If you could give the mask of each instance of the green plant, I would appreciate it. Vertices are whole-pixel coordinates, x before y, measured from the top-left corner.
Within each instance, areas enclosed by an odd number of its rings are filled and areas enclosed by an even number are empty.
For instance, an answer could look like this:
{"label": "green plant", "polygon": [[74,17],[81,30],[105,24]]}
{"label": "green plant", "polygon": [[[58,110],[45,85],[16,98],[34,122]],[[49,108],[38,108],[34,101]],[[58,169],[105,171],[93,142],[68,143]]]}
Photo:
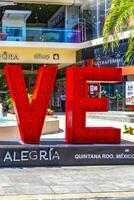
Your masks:
{"label": "green plant", "polygon": [[28,98],[30,103],[32,100],[32,94],[30,93],[28,93]]}
{"label": "green plant", "polygon": [[51,115],[50,116],[54,114],[54,110],[51,110],[49,107],[47,110],[47,115]]}
{"label": "green plant", "polygon": [[11,100],[9,93],[6,97],[6,102],[9,110],[13,109],[13,107],[12,98]]}
{"label": "green plant", "polygon": [[[6,102],[9,110],[12,110],[13,108],[13,104],[12,100],[10,96],[10,95],[9,93],[6,97]],[[32,94],[28,93],[28,98],[30,103],[32,99]]]}
{"label": "green plant", "polygon": [[[123,32],[128,30],[128,28],[130,32],[128,40],[128,50],[125,56],[125,61],[128,62],[132,59],[133,59],[134,53],[133,55],[134,49],[134,1],[130,0],[112,0],[111,5],[110,11],[108,16],[107,16],[103,31],[104,43],[104,47],[106,51],[107,48],[108,50],[109,44],[112,49],[113,50],[115,46],[118,46],[120,42],[120,33],[124,33]],[[111,37],[109,41],[109,36],[111,36]]]}
{"label": "green plant", "polygon": [[5,84],[5,79],[6,81],[5,75],[3,71],[4,70],[0,70],[0,90],[2,91],[6,91],[7,89],[7,84]]}
{"label": "green plant", "polygon": [[124,124],[124,129],[125,129],[123,133],[126,134],[130,134],[134,135],[134,128],[132,127],[128,127],[125,125]]}
{"label": "green plant", "polygon": [[[9,110],[12,111],[13,109],[13,105],[12,100],[10,96],[10,95],[9,93],[6,97],[6,102]],[[49,116],[53,115],[54,112],[55,111],[49,108],[47,110],[47,115],[51,115]],[[32,99],[32,94],[28,93],[28,98],[30,103]]]}

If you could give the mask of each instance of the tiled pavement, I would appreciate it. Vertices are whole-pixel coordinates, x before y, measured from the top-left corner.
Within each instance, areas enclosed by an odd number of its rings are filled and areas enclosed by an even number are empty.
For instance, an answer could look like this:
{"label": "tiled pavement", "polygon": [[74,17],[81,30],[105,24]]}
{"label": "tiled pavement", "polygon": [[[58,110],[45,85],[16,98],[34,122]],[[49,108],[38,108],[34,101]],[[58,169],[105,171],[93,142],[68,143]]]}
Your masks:
{"label": "tiled pavement", "polygon": [[[56,195],[62,195],[61,197],[67,197],[65,199],[74,199],[76,194],[76,199],[78,199],[78,195],[81,196],[81,199],[88,199],[88,196],[90,197],[89,199],[104,199],[112,197],[117,197],[114,199],[123,199],[123,197],[128,197],[134,199],[134,166],[90,166],[86,167],[71,167],[49,168],[34,168],[4,169],[0,169],[0,196],[7,195],[11,196],[15,199],[14,195],[24,195],[26,200],[26,195],[32,195],[34,200],[39,198],[35,195],[44,195],[38,199],[50,199],[47,197],[51,197],[51,199],[56,199]],[[65,196],[64,194],[72,195],[71,198],[69,196]],[[6,200],[10,200],[9,196]]]}

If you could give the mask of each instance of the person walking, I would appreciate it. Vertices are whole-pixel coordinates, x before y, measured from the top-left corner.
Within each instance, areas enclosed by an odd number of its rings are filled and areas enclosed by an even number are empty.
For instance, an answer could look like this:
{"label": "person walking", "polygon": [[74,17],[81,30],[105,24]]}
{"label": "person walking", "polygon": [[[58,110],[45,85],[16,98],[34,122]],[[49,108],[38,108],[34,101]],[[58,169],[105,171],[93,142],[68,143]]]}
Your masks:
{"label": "person walking", "polygon": [[7,116],[8,108],[8,106],[6,100],[4,98],[3,102],[2,107],[3,105],[3,116]]}
{"label": "person walking", "polygon": [[65,108],[66,100],[66,96],[64,91],[62,91],[60,98],[62,110],[62,112],[65,112]]}
{"label": "person walking", "polygon": [[0,100],[0,119],[4,118],[3,117],[3,108],[1,98]]}

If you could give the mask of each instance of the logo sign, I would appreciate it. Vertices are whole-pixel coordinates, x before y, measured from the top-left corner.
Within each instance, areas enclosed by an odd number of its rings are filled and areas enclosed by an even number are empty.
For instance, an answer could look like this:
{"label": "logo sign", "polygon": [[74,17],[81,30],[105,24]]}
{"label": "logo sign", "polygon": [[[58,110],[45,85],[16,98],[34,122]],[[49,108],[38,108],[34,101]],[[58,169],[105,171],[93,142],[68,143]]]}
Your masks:
{"label": "logo sign", "polygon": [[19,61],[19,56],[17,54],[13,53],[9,53],[5,51],[2,53],[0,53],[0,60],[3,60],[8,61],[6,60],[15,61]]}
{"label": "logo sign", "polygon": [[120,63],[123,63],[123,57],[124,56],[120,57],[119,53],[117,59],[115,56],[114,58],[110,57],[106,56],[108,57],[97,57],[95,60],[95,66],[105,66],[114,65],[118,65],[119,67]]}
{"label": "logo sign", "polygon": [[134,82],[133,81],[130,81],[126,82],[126,105],[134,105]]}
{"label": "logo sign", "polygon": [[[51,59],[51,55],[47,54],[43,54],[37,53],[34,55],[34,59],[39,60],[50,60]],[[60,56],[59,58],[59,54],[53,54],[53,60],[59,60]]]}
{"label": "logo sign", "polygon": [[42,59],[45,60],[49,60],[50,59],[50,55],[48,54],[43,54],[37,53],[34,55],[34,59],[38,60]]}
{"label": "logo sign", "polygon": [[[76,144],[105,143],[120,143],[120,129],[108,127],[85,127],[86,121],[86,112],[108,112],[108,98],[89,98],[85,92],[85,88],[88,81],[93,82],[117,82],[122,81],[122,70],[118,68],[107,68],[83,67],[72,67],[67,69],[67,77],[66,110],[66,142],[69,143]],[[5,66],[5,72],[8,84],[8,85],[15,109],[18,122],[18,125],[22,141],[28,144],[39,144],[40,140],[41,133],[50,99],[52,92],[57,71],[57,67],[51,66],[43,67],[45,66],[40,67],[39,69],[31,103],[29,103],[25,85],[24,78],[22,72],[21,66],[13,65]],[[26,158],[27,153],[23,152],[21,157]],[[11,159],[9,152],[5,159]]]}
{"label": "logo sign", "polygon": [[53,59],[55,60],[59,60],[59,54],[53,54]]}
{"label": "logo sign", "polygon": [[93,95],[97,93],[98,91],[99,93],[99,85],[95,84],[90,84],[89,87],[90,94]]}

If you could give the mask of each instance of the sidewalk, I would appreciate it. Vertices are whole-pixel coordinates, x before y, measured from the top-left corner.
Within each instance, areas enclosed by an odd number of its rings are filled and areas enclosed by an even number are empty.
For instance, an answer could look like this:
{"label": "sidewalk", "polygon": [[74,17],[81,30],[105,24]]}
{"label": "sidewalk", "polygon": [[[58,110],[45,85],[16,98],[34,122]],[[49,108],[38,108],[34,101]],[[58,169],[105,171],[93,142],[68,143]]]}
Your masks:
{"label": "sidewalk", "polygon": [[[134,182],[133,184],[134,176],[134,166],[123,165],[125,166],[100,166],[60,167],[26,168],[0,168],[0,200],[36,200],[59,199],[57,200],[66,199],[70,200],[77,199],[85,200],[83,199],[98,200],[134,200]],[[113,121],[92,119],[88,117],[87,122],[87,126],[110,126],[122,128],[123,131],[124,124],[129,125],[129,123],[117,122]],[[45,136],[47,138],[53,137],[60,138],[64,138],[65,134],[64,132],[65,128],[65,115],[63,114],[58,115],[60,122],[60,128],[64,131],[57,134],[53,134]],[[124,135],[123,133],[122,137],[134,141],[134,135]],[[133,125],[131,122],[131,126]]]}
{"label": "sidewalk", "polygon": [[[35,168],[13,169],[0,169],[0,200],[22,200],[20,199],[27,200],[35,200],[58,199],[107,199],[123,199],[125,198],[134,199],[134,186],[133,182],[134,178],[134,166],[93,166],[91,167],[72,167],[50,168]],[[4,199],[4,195],[6,195]]]}

